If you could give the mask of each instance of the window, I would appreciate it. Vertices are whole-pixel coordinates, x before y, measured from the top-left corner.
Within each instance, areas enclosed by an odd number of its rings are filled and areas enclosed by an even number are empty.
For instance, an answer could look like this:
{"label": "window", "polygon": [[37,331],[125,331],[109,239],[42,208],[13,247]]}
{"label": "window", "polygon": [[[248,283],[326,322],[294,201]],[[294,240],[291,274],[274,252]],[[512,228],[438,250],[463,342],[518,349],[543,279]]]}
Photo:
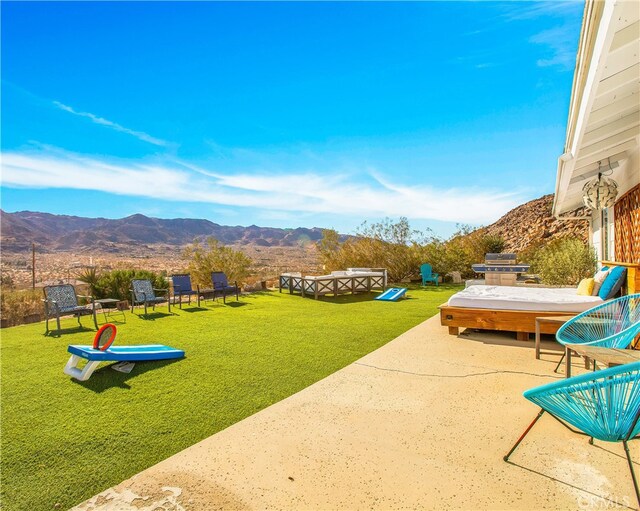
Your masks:
{"label": "window", "polygon": [[601,210],[601,238],[602,256],[602,260],[610,260],[610,244],[609,233],[610,229],[609,220],[609,210],[605,208]]}

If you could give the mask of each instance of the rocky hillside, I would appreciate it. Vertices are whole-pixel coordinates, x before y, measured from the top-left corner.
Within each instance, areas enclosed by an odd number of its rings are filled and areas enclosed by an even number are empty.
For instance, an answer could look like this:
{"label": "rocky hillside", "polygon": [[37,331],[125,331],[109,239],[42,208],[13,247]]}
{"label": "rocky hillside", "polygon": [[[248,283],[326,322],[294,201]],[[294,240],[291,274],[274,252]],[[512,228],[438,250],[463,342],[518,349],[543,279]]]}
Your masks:
{"label": "rocky hillside", "polygon": [[164,219],[152,218],[139,214],[120,219],[89,218],[24,211],[13,213],[1,212],[1,223],[0,232],[3,252],[23,252],[30,249],[32,241],[36,243],[40,251],[62,252],[67,251],[81,252],[85,250],[107,253],[127,253],[138,248],[147,248],[154,245],[184,246],[197,238],[205,238],[211,236],[226,244],[271,247],[290,247],[321,239],[322,233],[320,228],[306,228],[284,229],[254,226],[225,226],[201,219]]}
{"label": "rocky hillside", "polygon": [[549,194],[521,205],[510,211],[496,222],[481,229],[487,234],[501,236],[505,241],[504,252],[520,252],[531,246],[549,242],[555,239],[566,237],[572,237],[581,239],[587,242],[589,233],[588,212],[584,207],[570,213],[565,216],[584,216],[586,220],[558,220],[551,215],[554,194]]}

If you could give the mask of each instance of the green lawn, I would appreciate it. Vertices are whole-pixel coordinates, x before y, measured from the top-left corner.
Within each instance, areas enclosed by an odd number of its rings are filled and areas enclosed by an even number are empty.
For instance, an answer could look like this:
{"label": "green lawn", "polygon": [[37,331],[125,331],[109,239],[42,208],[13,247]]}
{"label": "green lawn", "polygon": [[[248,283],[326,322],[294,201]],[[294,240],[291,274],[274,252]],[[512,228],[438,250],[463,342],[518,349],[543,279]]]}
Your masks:
{"label": "green lawn", "polygon": [[[394,303],[372,301],[372,294],[316,300],[269,291],[241,297],[240,302],[209,302],[201,309],[173,309],[176,315],[167,316],[165,307],[146,320],[127,312],[126,324],[118,324],[117,345],[162,343],[186,350],[185,360],[138,363],[130,375],[119,373],[104,365],[85,383],[76,382],[61,372],[69,356],[66,350],[67,344],[91,344],[94,330],[71,330],[58,337],[44,337],[44,323],[1,330],[1,423],[2,507],[5,511],[68,508],[256,412],[312,384],[379,347],[436,313],[436,308],[460,287],[410,288],[409,299]],[[77,326],[76,319],[63,320],[63,329]],[[91,318],[83,317],[83,326],[91,327]]]}

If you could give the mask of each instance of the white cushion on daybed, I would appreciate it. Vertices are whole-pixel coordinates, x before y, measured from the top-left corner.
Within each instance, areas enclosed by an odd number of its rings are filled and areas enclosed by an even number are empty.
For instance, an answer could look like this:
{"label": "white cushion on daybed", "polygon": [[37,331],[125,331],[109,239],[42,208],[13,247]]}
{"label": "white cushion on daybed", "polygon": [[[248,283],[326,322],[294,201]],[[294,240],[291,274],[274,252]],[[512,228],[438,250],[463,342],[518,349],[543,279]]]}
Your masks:
{"label": "white cushion on daybed", "polygon": [[510,310],[539,311],[575,312],[582,312],[603,302],[598,296],[584,296],[576,294],[576,288],[535,288],[525,287],[476,285],[467,288],[453,295],[448,301],[448,305],[457,307],[491,309]]}

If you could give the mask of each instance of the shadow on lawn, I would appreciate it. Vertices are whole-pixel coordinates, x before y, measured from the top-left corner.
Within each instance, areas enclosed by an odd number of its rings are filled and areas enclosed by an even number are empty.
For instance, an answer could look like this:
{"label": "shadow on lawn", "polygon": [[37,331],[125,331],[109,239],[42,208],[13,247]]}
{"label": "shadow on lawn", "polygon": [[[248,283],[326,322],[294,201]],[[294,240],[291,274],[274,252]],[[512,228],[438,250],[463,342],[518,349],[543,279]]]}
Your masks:
{"label": "shadow on lawn", "polygon": [[204,312],[206,311],[211,312],[211,309],[204,307],[192,306],[194,307],[188,306],[190,307],[185,307],[177,310],[181,312],[191,313],[200,312]]}
{"label": "shadow on lawn", "polygon": [[249,305],[248,303],[244,302],[236,301],[232,301],[222,305],[225,306],[235,308],[244,306]]}
{"label": "shadow on lawn", "polygon": [[133,316],[144,320],[153,321],[160,318],[169,317],[174,315],[173,313],[153,312],[145,315],[144,313],[140,314],[132,314]]}
{"label": "shadow on lawn", "polygon": [[[324,303],[339,305],[346,305],[356,303],[366,302],[371,301],[377,296],[379,296],[379,293],[358,293],[356,294],[347,294],[335,296],[327,297],[329,296],[323,296],[319,297],[317,301]],[[313,296],[309,295],[304,298],[306,299],[314,300]]]}
{"label": "shadow on lawn", "polygon": [[[373,301],[376,297],[381,295],[383,293],[358,293],[356,294],[347,294],[329,297],[327,296],[322,296],[318,298],[318,302],[340,305],[345,305]],[[418,300],[418,298],[413,297],[409,294],[411,290],[409,290],[405,296],[395,302],[400,303],[406,301]],[[314,300],[313,296],[309,295],[304,298]],[[383,300],[378,302],[383,303]]]}
{"label": "shadow on lawn", "polygon": [[61,328],[59,332],[55,329],[44,333],[43,336],[47,337],[56,338],[60,338],[64,333],[70,334],[74,334],[88,332],[96,332],[95,328],[90,328],[82,326],[77,326],[70,328]]}
{"label": "shadow on lawn", "polygon": [[82,382],[71,378],[72,382],[96,393],[100,393],[113,388],[120,388],[126,390],[131,388],[127,381],[149,371],[155,370],[173,363],[178,362],[184,359],[168,359],[170,360],[150,361],[136,361],[135,366],[130,373],[123,373],[111,369],[112,364],[103,367],[99,369],[93,374],[89,380]]}

